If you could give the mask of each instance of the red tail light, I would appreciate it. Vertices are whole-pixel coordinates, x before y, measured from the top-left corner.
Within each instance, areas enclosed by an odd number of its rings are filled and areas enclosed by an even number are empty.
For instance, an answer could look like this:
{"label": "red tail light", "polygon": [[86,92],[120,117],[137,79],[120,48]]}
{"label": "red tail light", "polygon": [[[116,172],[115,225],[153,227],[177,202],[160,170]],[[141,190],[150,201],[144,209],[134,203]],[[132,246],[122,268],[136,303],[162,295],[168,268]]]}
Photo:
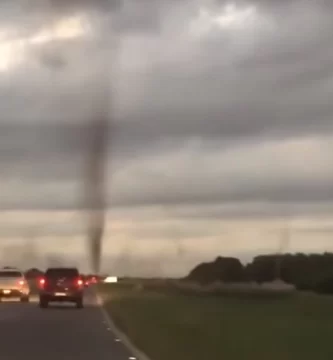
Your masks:
{"label": "red tail light", "polygon": [[80,286],[78,287],[83,286],[83,280],[81,279],[77,279],[76,282],[77,286]]}
{"label": "red tail light", "polygon": [[41,278],[39,281],[39,284],[42,288],[45,284],[45,278]]}
{"label": "red tail light", "polygon": [[20,280],[19,283],[20,286],[22,286],[26,283],[25,282],[24,280]]}

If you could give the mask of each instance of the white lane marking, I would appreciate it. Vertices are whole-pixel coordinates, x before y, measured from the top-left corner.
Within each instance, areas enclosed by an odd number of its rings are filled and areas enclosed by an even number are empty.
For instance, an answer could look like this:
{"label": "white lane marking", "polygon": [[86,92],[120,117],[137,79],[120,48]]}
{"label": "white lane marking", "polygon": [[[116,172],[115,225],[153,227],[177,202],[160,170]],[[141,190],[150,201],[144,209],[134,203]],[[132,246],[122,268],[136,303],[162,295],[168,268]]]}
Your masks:
{"label": "white lane marking", "polygon": [[132,353],[132,354],[136,356],[129,357],[129,360],[151,360],[151,359],[134,345],[133,345],[128,337],[122,332],[117,328],[113,321],[104,307],[104,302],[101,296],[97,293],[96,292],[95,296],[103,317],[109,329],[116,335],[117,339],[125,345]]}

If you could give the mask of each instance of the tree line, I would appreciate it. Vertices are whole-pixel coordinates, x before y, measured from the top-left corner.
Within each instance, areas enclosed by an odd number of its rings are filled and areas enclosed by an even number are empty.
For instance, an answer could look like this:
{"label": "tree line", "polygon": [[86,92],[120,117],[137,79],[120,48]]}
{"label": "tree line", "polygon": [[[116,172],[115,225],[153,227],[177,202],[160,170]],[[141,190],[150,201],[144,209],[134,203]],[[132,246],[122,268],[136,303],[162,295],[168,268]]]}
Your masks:
{"label": "tree line", "polygon": [[214,261],[200,264],[193,269],[185,279],[203,284],[207,284],[219,281],[228,283],[235,282],[256,282],[258,283],[271,282],[278,279],[293,285],[300,290],[309,290],[324,293],[333,293],[333,253],[326,252],[321,254],[306,254],[302,253],[290,254],[272,254],[256,256],[250,263],[243,265],[239,259],[234,257],[217,257]]}

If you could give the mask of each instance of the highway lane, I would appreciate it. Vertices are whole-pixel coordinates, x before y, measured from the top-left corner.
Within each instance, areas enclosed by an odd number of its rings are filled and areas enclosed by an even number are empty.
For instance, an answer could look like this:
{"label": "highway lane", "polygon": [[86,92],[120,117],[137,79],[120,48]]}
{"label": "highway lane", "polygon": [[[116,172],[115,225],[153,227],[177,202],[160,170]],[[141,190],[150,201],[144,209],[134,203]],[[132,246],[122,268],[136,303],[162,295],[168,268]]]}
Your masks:
{"label": "highway lane", "polygon": [[24,360],[28,359],[41,360],[128,360],[133,355],[115,337],[109,330],[97,301],[93,293],[88,292],[85,297],[85,309],[77,309],[71,304],[50,305],[49,309],[40,309],[37,302],[37,298],[32,298],[32,302],[28,304],[7,301],[0,303],[0,360]]}

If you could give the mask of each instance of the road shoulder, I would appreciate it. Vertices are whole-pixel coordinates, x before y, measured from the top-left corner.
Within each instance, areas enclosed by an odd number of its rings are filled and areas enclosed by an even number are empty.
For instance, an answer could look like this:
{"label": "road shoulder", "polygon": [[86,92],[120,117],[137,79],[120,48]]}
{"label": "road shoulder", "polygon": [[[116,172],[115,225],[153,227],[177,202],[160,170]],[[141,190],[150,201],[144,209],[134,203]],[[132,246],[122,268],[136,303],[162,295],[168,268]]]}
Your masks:
{"label": "road shoulder", "polygon": [[104,299],[102,295],[100,295],[97,291],[96,295],[97,299],[98,306],[99,304],[104,319],[110,329],[125,346],[130,350],[137,360],[152,360],[144,353],[135,346],[127,336],[127,335],[117,328],[111,317],[107,311],[104,306]]}

